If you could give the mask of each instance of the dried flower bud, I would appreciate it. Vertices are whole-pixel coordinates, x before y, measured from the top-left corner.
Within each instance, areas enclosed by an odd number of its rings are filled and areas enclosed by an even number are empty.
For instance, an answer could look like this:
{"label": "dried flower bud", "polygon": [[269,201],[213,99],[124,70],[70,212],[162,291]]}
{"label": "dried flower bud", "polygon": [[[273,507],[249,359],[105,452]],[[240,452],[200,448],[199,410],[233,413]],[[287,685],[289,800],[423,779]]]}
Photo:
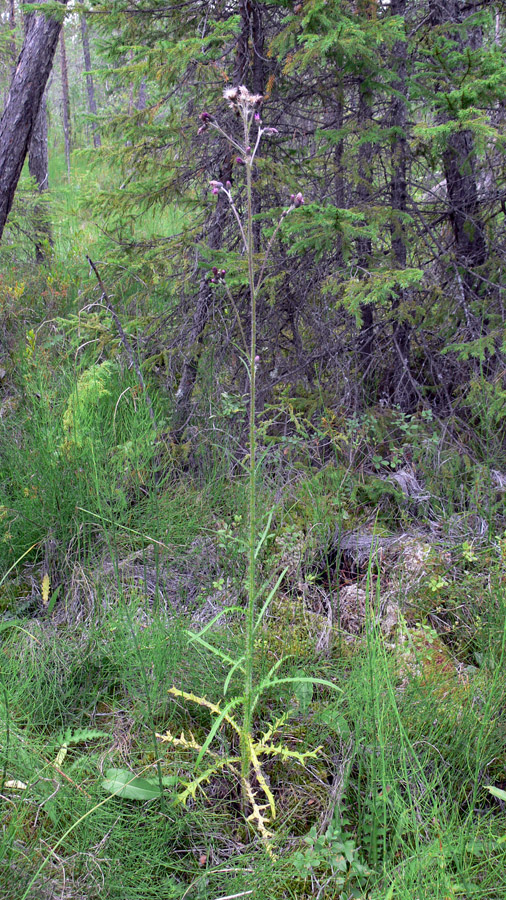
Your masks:
{"label": "dried flower bud", "polygon": [[205,111],[201,113],[199,117],[202,122],[208,122],[212,121],[212,116],[207,112]]}
{"label": "dried flower bud", "polygon": [[204,133],[208,128],[207,124],[203,124],[205,125],[200,126],[197,132],[197,135],[200,135]]}
{"label": "dried flower bud", "polygon": [[238,88],[227,88],[223,93],[224,98],[228,101],[231,107],[233,107],[237,101],[238,97]]}
{"label": "dried flower bud", "polygon": [[301,192],[298,192],[295,196],[293,201],[295,208],[299,208],[300,206],[304,205],[304,198]]}

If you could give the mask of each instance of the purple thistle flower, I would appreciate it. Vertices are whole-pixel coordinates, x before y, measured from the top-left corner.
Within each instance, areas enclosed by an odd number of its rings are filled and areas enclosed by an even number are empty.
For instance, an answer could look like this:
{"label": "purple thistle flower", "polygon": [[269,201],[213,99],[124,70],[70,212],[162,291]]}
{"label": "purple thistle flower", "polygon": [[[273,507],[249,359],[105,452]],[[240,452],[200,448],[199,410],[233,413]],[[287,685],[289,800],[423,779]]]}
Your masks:
{"label": "purple thistle flower", "polygon": [[199,117],[202,122],[208,122],[212,121],[212,116],[207,112],[205,111],[201,113]]}
{"label": "purple thistle flower", "polygon": [[230,180],[227,180],[225,186],[229,192],[232,186]]}
{"label": "purple thistle flower", "polygon": [[244,160],[241,157],[237,156],[235,162],[239,165],[245,165],[245,164]]}
{"label": "purple thistle flower", "polygon": [[303,196],[301,192],[298,192],[295,196],[293,202],[295,206],[295,208],[299,208],[300,206],[304,205],[305,201]]}

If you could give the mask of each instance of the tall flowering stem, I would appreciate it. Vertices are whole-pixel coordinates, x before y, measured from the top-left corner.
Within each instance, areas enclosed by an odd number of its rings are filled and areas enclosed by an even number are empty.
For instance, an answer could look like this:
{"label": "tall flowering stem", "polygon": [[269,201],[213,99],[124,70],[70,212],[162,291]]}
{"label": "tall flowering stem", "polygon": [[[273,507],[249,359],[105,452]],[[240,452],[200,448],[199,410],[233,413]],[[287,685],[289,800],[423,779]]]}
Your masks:
{"label": "tall flowering stem", "polygon": [[[242,143],[224,131],[215,117],[206,112],[201,114],[200,134],[212,127],[224,136],[237,152],[236,165],[244,167],[246,179],[246,222],[242,220],[233,198],[231,182],[210,181],[213,194],[225,193],[238,226],[247,260],[250,301],[251,327],[248,355],[248,363],[250,386],[249,423],[249,485],[247,599],[245,639],[243,711],[240,741],[241,773],[244,807],[250,802],[249,780],[252,764],[252,722],[255,700],[253,669],[257,588],[256,583],[257,529],[256,427],[255,418],[256,388],[256,371],[260,360],[257,354],[257,331],[256,312],[257,300],[264,278],[266,263],[275,238],[283,220],[290,211],[304,204],[303,194],[291,195],[289,206],[282,213],[267,246],[263,261],[257,276],[255,270],[253,231],[253,207],[252,202],[254,161],[263,135],[273,135],[277,133],[276,129],[263,127],[260,115],[262,96],[252,94],[243,86],[225,90],[224,96],[241,120],[243,128]],[[211,283],[222,282],[230,296],[223,269],[220,273],[215,266]]]}

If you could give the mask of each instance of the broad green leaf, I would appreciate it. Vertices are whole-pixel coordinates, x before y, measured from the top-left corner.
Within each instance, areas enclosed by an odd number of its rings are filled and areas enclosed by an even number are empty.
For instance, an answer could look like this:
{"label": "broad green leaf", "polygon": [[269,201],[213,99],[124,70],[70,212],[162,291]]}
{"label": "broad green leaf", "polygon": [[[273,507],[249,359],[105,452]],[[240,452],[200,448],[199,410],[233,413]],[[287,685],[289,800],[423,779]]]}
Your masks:
{"label": "broad green leaf", "polygon": [[[127,799],[138,800],[142,801],[154,799],[160,797],[160,787],[157,779],[150,779],[134,776],[130,771],[122,769],[109,769],[106,773],[106,777],[102,783],[102,789],[108,793]],[[162,779],[164,785],[173,785],[177,783],[177,776],[167,776]]]}
{"label": "broad green leaf", "polygon": [[486,789],[494,796],[501,800],[506,801],[506,791],[505,791],[494,786],[486,786]]}
{"label": "broad green leaf", "polygon": [[326,727],[338,734],[344,739],[350,735],[350,729],[346,720],[340,711],[340,704],[329,704],[326,708],[315,715],[314,721],[318,723],[326,725]]}
{"label": "broad green leaf", "polygon": [[294,685],[294,694],[301,712],[305,713],[310,707],[313,697],[313,683],[312,679],[307,679],[302,672],[300,677],[305,680],[296,681]]}

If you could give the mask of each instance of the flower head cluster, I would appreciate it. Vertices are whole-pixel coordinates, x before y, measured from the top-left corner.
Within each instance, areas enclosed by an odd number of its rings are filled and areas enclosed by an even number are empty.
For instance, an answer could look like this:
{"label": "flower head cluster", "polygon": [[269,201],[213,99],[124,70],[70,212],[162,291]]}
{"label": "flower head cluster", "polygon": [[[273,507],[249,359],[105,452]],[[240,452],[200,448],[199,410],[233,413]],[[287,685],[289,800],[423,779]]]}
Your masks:
{"label": "flower head cluster", "polygon": [[213,116],[206,111],[203,111],[199,117],[202,123],[198,130],[198,135],[199,135],[206,131],[209,125],[215,121]]}
{"label": "flower head cluster", "polygon": [[298,208],[303,205],[304,205],[305,201],[303,196],[301,192],[296,193],[298,194],[290,194],[290,200],[291,204],[296,208]]}
{"label": "flower head cluster", "polygon": [[240,112],[249,112],[254,110],[258,110],[263,100],[263,96],[259,94],[251,94],[243,84],[237,87],[227,88],[224,92],[223,96],[228,102],[231,109]]}
{"label": "flower head cluster", "polygon": [[216,266],[213,266],[210,279],[211,284],[217,284],[225,280],[226,270],[224,269],[219,270]]}

